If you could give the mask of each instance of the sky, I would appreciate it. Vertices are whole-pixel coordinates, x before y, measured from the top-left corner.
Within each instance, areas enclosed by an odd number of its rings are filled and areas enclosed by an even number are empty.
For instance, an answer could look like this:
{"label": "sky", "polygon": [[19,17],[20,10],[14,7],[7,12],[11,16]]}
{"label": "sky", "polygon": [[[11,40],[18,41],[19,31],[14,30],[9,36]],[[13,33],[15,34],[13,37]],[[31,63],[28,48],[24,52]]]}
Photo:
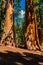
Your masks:
{"label": "sky", "polygon": [[[19,13],[21,13],[17,16],[22,19],[25,17],[25,0],[21,0],[20,3],[20,8],[21,6],[20,11]],[[17,17],[14,13],[14,22],[16,22],[17,24],[17,21],[19,26],[20,24],[21,26],[21,22],[18,20],[19,21],[15,20],[18,18]],[[16,12],[16,9],[14,5],[14,12]],[[16,3],[16,0],[14,0],[14,3]]]}
{"label": "sky", "polygon": [[21,10],[25,10],[25,0],[21,0],[20,4],[21,8]]}
{"label": "sky", "polygon": [[[21,0],[20,4],[21,8],[21,10],[25,10],[25,0]],[[16,0],[13,1],[16,2]]]}

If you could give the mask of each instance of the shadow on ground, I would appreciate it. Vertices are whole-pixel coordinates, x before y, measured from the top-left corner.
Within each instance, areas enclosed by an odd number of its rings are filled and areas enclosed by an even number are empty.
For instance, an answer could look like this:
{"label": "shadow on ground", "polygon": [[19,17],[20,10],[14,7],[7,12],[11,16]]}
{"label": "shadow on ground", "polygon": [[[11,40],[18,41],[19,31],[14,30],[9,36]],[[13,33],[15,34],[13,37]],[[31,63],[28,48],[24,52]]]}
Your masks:
{"label": "shadow on ground", "polygon": [[26,55],[23,55],[18,52],[16,53],[17,52],[6,51],[9,53],[4,53],[0,52],[0,65],[43,65],[42,62],[43,64],[43,56],[33,54],[29,53],[25,52],[27,53],[23,52],[25,53],[22,53]]}

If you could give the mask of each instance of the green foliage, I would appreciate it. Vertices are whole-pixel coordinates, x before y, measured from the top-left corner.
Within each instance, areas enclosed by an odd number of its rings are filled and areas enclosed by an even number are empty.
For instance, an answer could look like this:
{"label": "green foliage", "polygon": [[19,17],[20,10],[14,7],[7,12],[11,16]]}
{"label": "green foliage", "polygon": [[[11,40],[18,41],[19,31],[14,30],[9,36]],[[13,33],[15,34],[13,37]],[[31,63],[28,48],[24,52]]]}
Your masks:
{"label": "green foliage", "polygon": [[20,28],[16,22],[15,21],[14,25],[15,37],[15,42],[16,42],[20,43],[18,44],[21,45],[25,42],[25,38],[24,34],[25,30],[25,20],[23,19],[20,19],[21,21],[20,20],[21,24]]}
{"label": "green foliage", "polygon": [[[15,37],[15,42],[18,42],[19,44],[19,45],[24,43],[25,40],[24,35],[25,23],[24,17],[23,19],[21,18],[19,18],[20,10],[21,12],[20,5],[20,0],[16,0],[16,3],[14,4],[16,8],[15,10],[17,11],[14,11],[14,14],[16,18],[16,22],[15,20],[14,25]],[[21,23],[19,26],[18,22]]]}
{"label": "green foliage", "polygon": [[41,3],[43,3],[43,0],[40,0]]}
{"label": "green foliage", "polygon": [[1,34],[3,30],[4,25],[5,13],[5,12],[2,8],[2,6],[4,2],[4,0],[0,0],[0,25],[1,23],[0,30],[0,39],[2,35]]}
{"label": "green foliage", "polygon": [[39,0],[34,0],[34,3],[38,3]]}

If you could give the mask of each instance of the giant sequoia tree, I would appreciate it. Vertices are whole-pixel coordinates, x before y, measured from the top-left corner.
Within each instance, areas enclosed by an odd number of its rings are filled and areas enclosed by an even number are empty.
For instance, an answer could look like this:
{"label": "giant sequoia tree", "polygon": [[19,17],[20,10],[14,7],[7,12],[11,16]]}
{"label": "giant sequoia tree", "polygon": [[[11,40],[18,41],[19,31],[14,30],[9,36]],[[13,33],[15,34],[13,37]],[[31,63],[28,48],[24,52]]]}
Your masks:
{"label": "giant sequoia tree", "polygon": [[13,0],[7,0],[4,8],[6,7],[6,15],[4,25],[3,36],[2,34],[1,44],[5,45],[9,44],[7,45],[13,45],[14,41],[13,30]]}
{"label": "giant sequoia tree", "polygon": [[36,50],[37,49],[41,50],[39,42],[38,31],[36,21],[36,15],[34,11],[34,4],[33,0],[26,0],[26,26],[25,35],[26,41],[26,45],[28,49],[35,49]]}

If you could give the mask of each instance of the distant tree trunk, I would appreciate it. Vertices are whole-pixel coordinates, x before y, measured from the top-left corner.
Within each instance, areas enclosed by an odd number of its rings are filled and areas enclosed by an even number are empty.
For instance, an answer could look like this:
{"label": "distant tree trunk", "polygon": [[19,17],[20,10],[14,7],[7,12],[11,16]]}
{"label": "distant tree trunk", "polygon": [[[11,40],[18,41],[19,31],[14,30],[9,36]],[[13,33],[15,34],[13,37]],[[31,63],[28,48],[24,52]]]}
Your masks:
{"label": "distant tree trunk", "polygon": [[39,42],[38,31],[38,30],[35,17],[36,17],[35,14],[34,9],[34,5],[33,0],[26,0],[26,26],[25,35],[26,41],[26,45],[28,49],[35,49],[36,51],[37,47],[40,51],[41,50]]}
{"label": "distant tree trunk", "polygon": [[8,0],[6,7],[7,7],[6,11],[6,15],[5,20],[3,33],[2,37],[1,42],[3,45],[9,45],[9,46],[14,44],[14,40],[13,27],[13,0]]}

